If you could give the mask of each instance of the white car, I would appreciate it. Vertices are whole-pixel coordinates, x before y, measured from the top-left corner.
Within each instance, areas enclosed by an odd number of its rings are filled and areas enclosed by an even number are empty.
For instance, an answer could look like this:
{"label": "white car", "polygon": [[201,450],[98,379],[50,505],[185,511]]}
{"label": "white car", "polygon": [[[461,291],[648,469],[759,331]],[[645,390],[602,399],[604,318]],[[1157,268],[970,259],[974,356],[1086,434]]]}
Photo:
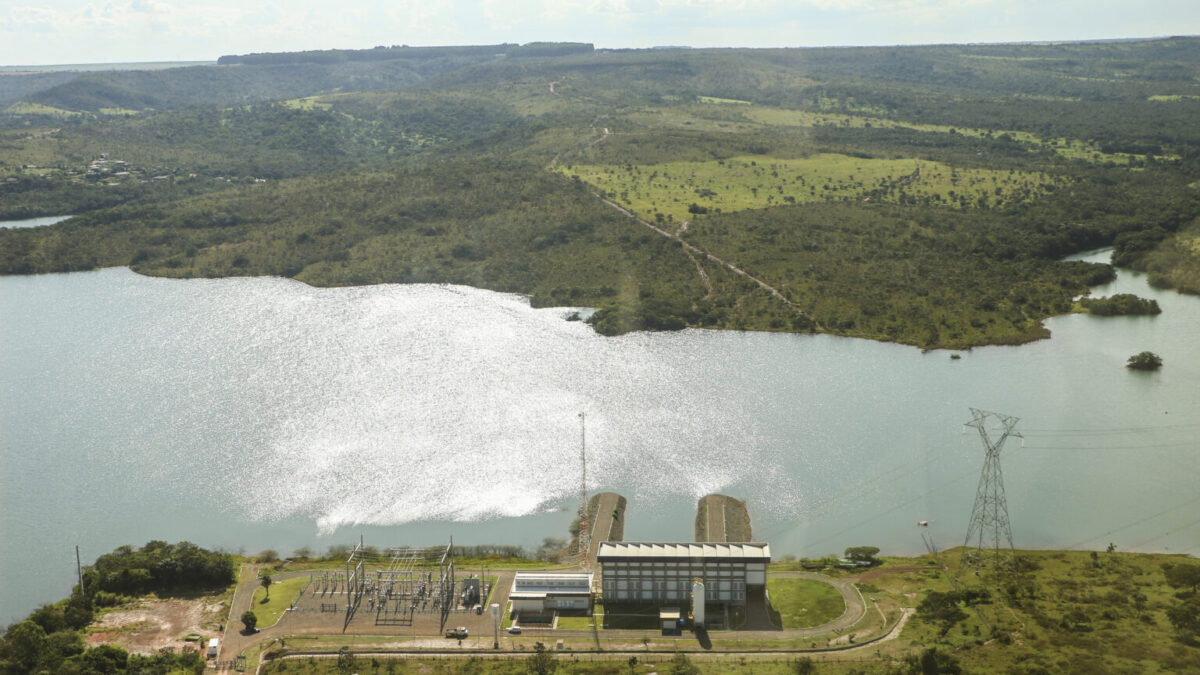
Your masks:
{"label": "white car", "polygon": [[521,634],[522,630],[520,626],[513,625],[515,626],[511,626],[506,630],[510,634],[517,635]]}

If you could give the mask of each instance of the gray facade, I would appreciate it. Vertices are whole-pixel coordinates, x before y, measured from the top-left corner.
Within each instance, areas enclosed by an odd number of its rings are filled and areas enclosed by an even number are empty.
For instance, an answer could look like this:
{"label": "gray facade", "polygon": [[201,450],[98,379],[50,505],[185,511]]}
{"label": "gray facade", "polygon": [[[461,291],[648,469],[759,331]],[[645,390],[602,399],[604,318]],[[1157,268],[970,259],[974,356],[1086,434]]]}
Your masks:
{"label": "gray facade", "polygon": [[703,579],[707,604],[745,605],[747,588],[760,588],[765,585],[766,566],[770,561],[769,545],[762,543],[707,543],[701,544],[606,542],[600,545],[597,558],[601,568],[603,597],[606,603],[690,604],[693,580]]}

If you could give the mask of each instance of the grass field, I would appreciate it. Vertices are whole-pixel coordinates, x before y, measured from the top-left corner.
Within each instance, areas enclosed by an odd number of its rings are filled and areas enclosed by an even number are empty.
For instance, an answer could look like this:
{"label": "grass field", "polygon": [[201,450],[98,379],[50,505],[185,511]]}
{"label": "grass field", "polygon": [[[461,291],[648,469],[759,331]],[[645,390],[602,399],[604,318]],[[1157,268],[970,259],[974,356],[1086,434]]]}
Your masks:
{"label": "grass field", "polygon": [[298,598],[300,593],[309,582],[309,577],[298,577],[271,584],[269,598],[262,586],[256,590],[253,597],[252,608],[258,619],[258,628],[264,628],[273,625],[277,622],[287,608]]}
{"label": "grass field", "polygon": [[1046,173],[956,168],[945,164],[911,159],[871,159],[826,153],[795,159],[782,159],[760,156],[741,156],[724,160],[671,162],[647,166],[571,165],[562,170],[607,192],[609,196],[648,219],[663,222],[681,222],[705,213],[724,213],[789,204],[859,199],[903,203],[929,203],[956,207],[995,206],[1031,200],[1045,193],[1050,185],[1064,184]]}
{"label": "grass field", "polygon": [[1007,137],[1017,142],[1028,145],[1032,150],[1044,147],[1065,158],[1082,160],[1094,163],[1112,163],[1122,165],[1144,160],[1146,156],[1126,153],[1104,153],[1081,140],[1064,138],[1046,139],[1029,132],[1010,130],[997,130],[900,121],[871,116],[813,112],[760,106],[755,106],[743,112],[747,118],[771,126],[790,126],[801,127],[832,126],[852,128],[901,128],[930,133],[954,133],[976,138]]}
{"label": "grass field", "polygon": [[845,610],[845,603],[839,591],[828,583],[809,579],[776,578],[768,580],[767,587],[772,607],[779,615],[782,621],[783,628],[807,628],[820,625],[838,618]]}

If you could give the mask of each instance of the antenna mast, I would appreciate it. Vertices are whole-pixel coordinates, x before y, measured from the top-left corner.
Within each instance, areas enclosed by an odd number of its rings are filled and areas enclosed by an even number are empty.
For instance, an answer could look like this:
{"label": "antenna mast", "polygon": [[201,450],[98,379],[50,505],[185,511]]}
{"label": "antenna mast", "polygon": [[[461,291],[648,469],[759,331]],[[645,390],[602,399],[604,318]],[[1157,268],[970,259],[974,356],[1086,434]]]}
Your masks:
{"label": "antenna mast", "polygon": [[[1013,430],[1020,418],[970,408],[973,419],[964,426],[977,428],[986,450],[985,462],[980,477],[975,500],[960,562],[958,576],[962,576],[965,566],[983,563],[985,556],[985,548],[991,550],[995,577],[998,581],[1002,570],[1011,571],[1014,547],[1006,500],[999,454],[1004,442],[1011,436],[1021,437],[1020,433]],[[989,418],[995,419],[1002,433],[994,442],[986,429]],[[974,540],[975,551],[969,550]]]}

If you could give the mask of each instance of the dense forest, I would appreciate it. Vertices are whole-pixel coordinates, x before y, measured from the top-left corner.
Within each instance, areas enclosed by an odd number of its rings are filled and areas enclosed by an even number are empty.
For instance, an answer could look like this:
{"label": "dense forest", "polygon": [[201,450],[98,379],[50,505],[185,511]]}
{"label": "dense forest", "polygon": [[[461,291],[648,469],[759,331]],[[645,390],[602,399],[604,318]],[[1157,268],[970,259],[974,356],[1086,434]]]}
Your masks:
{"label": "dense forest", "polygon": [[203,549],[187,542],[175,544],[153,541],[140,548],[124,546],[100,557],[94,564],[83,569],[83,587],[75,586],[69,598],[41,606],[25,619],[9,626],[0,640],[0,674],[23,675],[30,673],[139,673],[204,672],[206,664],[198,651],[149,655],[131,654],[113,645],[86,646],[85,630],[101,608],[153,593],[163,597],[185,592],[209,592],[225,590],[234,580],[233,556]]}
{"label": "dense forest", "polygon": [[[1113,275],[1109,266],[1060,262],[1065,254],[1115,245],[1115,263],[1149,271],[1156,286],[1200,290],[1200,38],[1122,42],[833,49],[601,50],[577,42],[225,55],[218,65],[143,71],[9,75],[0,90],[0,219],[69,214],[76,217],[51,227],[0,229],[0,274],[29,274],[128,265],[140,273],[178,277],[272,274],[320,285],[443,282],[528,294],[535,305],[594,306],[593,326],[603,334],[696,327],[833,333],[941,349],[1044,338],[1043,318],[1079,308],[1072,300]],[[1135,299],[1090,304],[1094,313],[1145,312]]]}

